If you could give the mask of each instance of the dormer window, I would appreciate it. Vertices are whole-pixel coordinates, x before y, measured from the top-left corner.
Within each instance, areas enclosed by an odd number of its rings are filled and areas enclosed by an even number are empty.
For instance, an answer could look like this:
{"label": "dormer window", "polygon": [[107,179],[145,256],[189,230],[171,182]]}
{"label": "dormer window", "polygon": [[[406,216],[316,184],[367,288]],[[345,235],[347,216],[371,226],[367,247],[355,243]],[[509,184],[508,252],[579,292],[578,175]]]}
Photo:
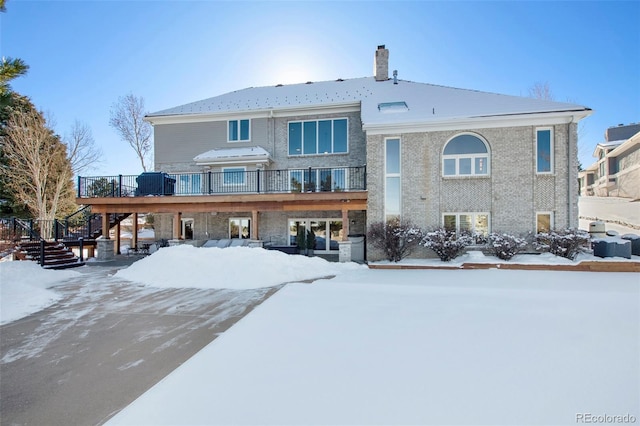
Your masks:
{"label": "dormer window", "polygon": [[244,119],[240,120],[228,120],[228,142],[245,142],[250,141],[250,119]]}

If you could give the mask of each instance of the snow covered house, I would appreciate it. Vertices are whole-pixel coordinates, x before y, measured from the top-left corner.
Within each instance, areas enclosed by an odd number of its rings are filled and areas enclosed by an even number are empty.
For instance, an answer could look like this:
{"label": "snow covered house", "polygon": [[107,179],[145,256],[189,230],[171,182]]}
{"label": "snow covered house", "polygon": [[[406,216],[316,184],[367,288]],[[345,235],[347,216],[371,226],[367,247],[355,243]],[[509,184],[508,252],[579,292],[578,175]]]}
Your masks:
{"label": "snow covered house", "polygon": [[605,141],[596,145],[593,155],[597,161],[579,173],[580,191],[581,196],[608,196],[640,199],[640,124],[635,123],[627,125],[620,125],[608,128],[605,132]]}
{"label": "snow covered house", "polygon": [[[211,239],[245,239],[268,245],[295,246],[301,230],[314,233],[316,254],[341,254],[341,259],[350,259],[349,235],[364,234],[370,224],[398,216],[426,229],[442,225],[484,233],[494,231],[520,233],[555,227],[577,226],[577,122],[592,112],[583,106],[412,82],[389,75],[389,50],[379,45],[374,58],[374,77],[248,88],[146,115],[146,119],[153,124],[155,171],[163,172],[170,191],[159,197],[137,197],[130,191],[117,199],[106,197],[88,200],[102,212],[155,212],[157,238],[194,240],[195,245]],[[368,245],[366,259],[376,260],[380,256]],[[80,182],[81,188],[90,189],[91,182]]]}

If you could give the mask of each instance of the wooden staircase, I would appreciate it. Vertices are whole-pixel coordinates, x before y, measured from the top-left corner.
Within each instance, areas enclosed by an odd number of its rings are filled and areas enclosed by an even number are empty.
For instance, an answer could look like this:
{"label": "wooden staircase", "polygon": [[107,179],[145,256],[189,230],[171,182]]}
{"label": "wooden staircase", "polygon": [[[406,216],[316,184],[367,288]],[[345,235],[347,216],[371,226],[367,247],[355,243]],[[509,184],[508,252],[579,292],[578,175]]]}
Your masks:
{"label": "wooden staircase", "polygon": [[30,241],[21,243],[15,253],[15,257],[19,260],[30,260],[38,262],[44,269],[64,269],[82,266],[86,263],[80,260],[71,250],[62,243],[52,242],[44,242],[44,262],[41,262],[41,241]]}

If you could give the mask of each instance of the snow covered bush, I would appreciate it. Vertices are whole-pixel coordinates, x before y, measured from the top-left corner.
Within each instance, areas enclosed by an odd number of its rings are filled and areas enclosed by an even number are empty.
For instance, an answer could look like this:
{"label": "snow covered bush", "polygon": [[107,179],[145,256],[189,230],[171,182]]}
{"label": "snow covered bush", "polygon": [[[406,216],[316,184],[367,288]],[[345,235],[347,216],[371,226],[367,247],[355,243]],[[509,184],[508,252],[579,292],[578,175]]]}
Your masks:
{"label": "snow covered bush", "polygon": [[553,230],[547,233],[536,233],[534,246],[538,250],[543,251],[547,251],[555,255],[563,257],[572,260],[581,252],[589,250],[590,238],[589,234],[585,231],[577,229],[567,229],[565,230]]}
{"label": "snow covered bush", "polygon": [[383,251],[386,257],[390,261],[397,262],[409,255],[414,248],[418,245],[423,235],[422,230],[413,226],[408,222],[401,221],[398,219],[391,219],[386,222],[378,222],[371,225],[367,234],[368,241],[375,247]]}
{"label": "snow covered bush", "polygon": [[449,261],[460,255],[466,246],[473,244],[475,240],[470,234],[462,232],[457,234],[455,231],[442,228],[439,228],[425,234],[421,242],[424,246],[433,250],[439,257],[443,261]]}
{"label": "snow covered bush", "polygon": [[527,242],[524,238],[520,238],[512,235],[501,233],[491,233],[488,238],[488,248],[491,253],[500,259],[505,260],[509,260],[527,246]]}

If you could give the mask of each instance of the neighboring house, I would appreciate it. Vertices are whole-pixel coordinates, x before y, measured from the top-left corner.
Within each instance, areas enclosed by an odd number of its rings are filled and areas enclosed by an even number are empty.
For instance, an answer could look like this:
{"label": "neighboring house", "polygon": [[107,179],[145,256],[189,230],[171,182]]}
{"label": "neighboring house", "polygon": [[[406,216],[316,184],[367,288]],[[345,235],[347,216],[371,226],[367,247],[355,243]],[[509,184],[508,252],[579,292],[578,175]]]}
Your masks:
{"label": "neighboring house", "polygon": [[635,123],[628,125],[620,125],[608,128],[605,133],[605,142],[597,144],[593,155],[597,161],[579,173],[580,191],[581,196],[618,197],[640,199],[640,124]]}
{"label": "neighboring house", "polygon": [[[120,197],[87,198],[96,178],[80,178],[80,203],[90,203],[100,212],[155,212],[157,238],[190,239],[197,245],[209,239],[244,238],[281,246],[294,245],[301,229],[312,230],[316,237],[316,253],[332,254],[344,249],[342,260],[349,257],[348,235],[365,233],[370,224],[399,216],[424,229],[444,226],[486,234],[491,231],[518,233],[577,226],[577,123],[592,112],[583,106],[412,82],[389,77],[387,48],[379,46],[374,55],[374,77],[249,88],[150,114],[145,118],[154,126],[155,170],[170,174],[166,178],[172,197],[131,197],[133,191],[119,190]],[[382,257],[368,244],[367,260]],[[135,187],[136,182],[118,182],[118,188]]]}

